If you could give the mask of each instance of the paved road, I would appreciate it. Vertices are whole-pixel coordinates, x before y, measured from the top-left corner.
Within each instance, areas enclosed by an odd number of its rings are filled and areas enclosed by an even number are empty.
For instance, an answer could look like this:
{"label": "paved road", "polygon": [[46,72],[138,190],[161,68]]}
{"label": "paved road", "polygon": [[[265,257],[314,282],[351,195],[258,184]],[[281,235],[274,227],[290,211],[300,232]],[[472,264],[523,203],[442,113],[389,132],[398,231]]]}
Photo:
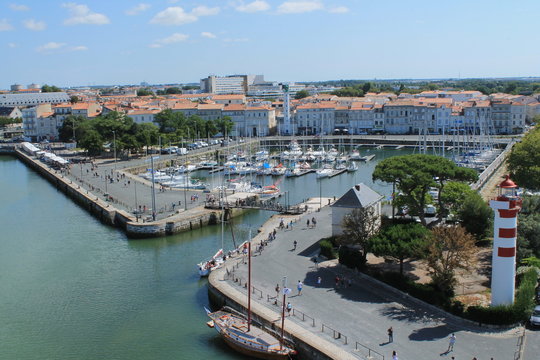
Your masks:
{"label": "paved road", "polygon": [[[331,234],[331,215],[329,207],[325,207],[320,213],[314,213],[302,216],[291,230],[278,230],[277,239],[267,246],[260,255],[253,257],[253,268],[254,286],[264,292],[262,302],[278,311],[277,307],[266,301],[266,295],[275,296],[275,283],[281,283],[282,276],[287,276],[293,295],[288,298],[294,308],[316,319],[316,328],[304,323],[307,328],[320,332],[322,322],[349,337],[346,347],[352,352],[356,341],[382,354],[389,359],[393,350],[397,351],[400,359],[438,359],[442,358],[471,359],[474,355],[479,359],[514,359],[518,335],[517,330],[505,331],[487,331],[483,329],[470,329],[460,321],[456,322],[404,298],[398,296],[384,288],[365,280],[361,280],[360,276],[332,262],[325,262],[316,267],[310,258],[317,253],[317,240]],[[351,287],[336,289],[333,282],[337,273],[351,278],[353,282]],[[446,354],[448,346],[448,337],[455,332],[457,339],[454,351]],[[316,217],[318,223],[316,229],[307,229],[306,218]],[[394,330],[394,343],[387,344],[388,339],[386,331],[391,326]],[[296,284],[299,279],[304,283],[304,289],[301,296],[297,296]],[[245,266],[236,271],[239,276],[247,278]],[[322,279],[321,287],[316,285],[316,280],[319,275]],[[297,250],[293,251],[293,242],[296,238],[298,242]],[[266,228],[261,235],[265,237],[270,229]],[[535,359],[529,355],[526,359]],[[303,323],[294,317],[297,322]]]}

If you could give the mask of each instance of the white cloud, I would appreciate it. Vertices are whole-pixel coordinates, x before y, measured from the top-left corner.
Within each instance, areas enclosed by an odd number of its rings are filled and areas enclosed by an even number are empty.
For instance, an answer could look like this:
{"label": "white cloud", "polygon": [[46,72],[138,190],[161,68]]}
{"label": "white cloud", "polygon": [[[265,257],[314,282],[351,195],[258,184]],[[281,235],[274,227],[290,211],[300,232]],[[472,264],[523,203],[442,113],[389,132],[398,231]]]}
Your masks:
{"label": "white cloud", "polygon": [[65,43],[49,42],[37,48],[36,51],[41,52],[50,52],[54,50],[57,50],[64,47],[66,45]]}
{"label": "white cloud", "polygon": [[10,48],[14,48],[18,46],[17,45],[16,43],[8,43],[8,47]]}
{"label": "white cloud", "polygon": [[141,3],[136,6],[130,9],[125,12],[126,14],[131,16],[136,15],[147,10],[151,7],[151,5],[143,3]]}
{"label": "white cloud", "polygon": [[216,35],[210,32],[202,32],[201,35],[203,37],[213,39],[217,37]]}
{"label": "white cloud", "polygon": [[182,42],[187,40],[189,36],[184,34],[179,33],[175,33],[170,36],[162,39],[155,40],[153,44],[148,45],[152,48],[159,48],[169,44],[175,43]]}
{"label": "white cloud", "polygon": [[11,4],[9,5],[10,9],[11,9],[15,11],[28,11],[31,9],[28,6],[20,4]]}
{"label": "white cloud", "polygon": [[236,8],[237,11],[242,12],[251,13],[269,10],[270,9],[270,5],[265,1],[261,0],[257,0],[250,3],[238,5]]}
{"label": "white cloud", "polygon": [[7,19],[0,19],[0,31],[8,31],[13,30],[13,26],[11,25]]}
{"label": "white cloud", "polygon": [[23,20],[23,24],[27,29],[35,31],[41,31],[46,29],[46,23],[42,21],[37,21],[33,19],[29,19],[24,21]]}
{"label": "white cloud", "polygon": [[181,25],[190,23],[194,22],[198,20],[197,16],[187,13],[180,7],[168,7],[168,8],[158,13],[151,19],[150,23],[164,25]]}
{"label": "white cloud", "polygon": [[71,49],[69,50],[74,51],[87,51],[88,49],[88,47],[80,45],[81,46],[77,46],[71,47]]}
{"label": "white cloud", "polygon": [[67,8],[70,14],[70,18],[66,19],[64,22],[65,25],[75,25],[82,24],[101,25],[111,23],[108,17],[102,14],[96,13],[91,11],[88,6],[83,4],[69,3],[64,3],[61,7]]}
{"label": "white cloud", "polygon": [[336,7],[330,8],[329,11],[331,13],[345,13],[349,12],[349,9],[347,7],[343,6],[338,6]]}
{"label": "white cloud", "polygon": [[287,1],[283,3],[278,7],[278,12],[287,14],[296,13],[301,13],[310,12],[323,9],[323,4],[319,1]]}
{"label": "white cloud", "polygon": [[215,7],[211,8],[206,6],[198,6],[193,9],[191,13],[196,16],[198,17],[203,16],[211,16],[216,15],[220,12],[220,8],[219,7]]}

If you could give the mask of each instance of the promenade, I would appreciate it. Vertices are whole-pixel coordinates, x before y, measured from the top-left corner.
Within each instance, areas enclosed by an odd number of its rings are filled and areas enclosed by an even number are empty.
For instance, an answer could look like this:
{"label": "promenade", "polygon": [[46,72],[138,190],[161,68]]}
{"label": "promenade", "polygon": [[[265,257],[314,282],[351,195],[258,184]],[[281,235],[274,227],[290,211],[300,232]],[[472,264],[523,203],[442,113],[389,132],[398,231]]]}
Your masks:
{"label": "promenade", "polygon": [[[451,359],[452,355],[456,359],[514,359],[515,353],[520,354],[517,344],[523,328],[505,330],[481,328],[432,308],[392,290],[364,275],[341,266],[334,261],[327,261],[317,264],[312,260],[318,253],[318,240],[331,235],[331,209],[327,206],[319,212],[313,211],[319,203],[317,199],[310,204],[310,212],[301,216],[283,217],[285,223],[293,221],[293,229],[277,230],[277,238],[264,247],[261,253],[255,252],[252,261],[253,299],[274,312],[279,318],[280,307],[275,305],[276,283],[281,287],[283,276],[287,277],[292,293],[286,299],[293,305],[293,314],[288,319],[316,335],[325,338],[357,358],[366,358],[370,351],[373,359],[391,359],[392,350],[397,352],[400,359]],[[247,265],[241,264],[228,278],[228,282],[237,290],[245,293],[244,283],[247,278]],[[253,241],[254,249],[279,223],[281,216],[277,214],[267,222]],[[448,353],[449,337],[454,332],[457,340],[453,351]],[[388,343],[387,330],[390,326],[394,329],[393,343]],[[345,285],[335,286],[336,275],[346,279]],[[317,221],[316,228],[308,228],[306,222],[314,217]],[[302,294],[298,295],[296,288],[299,279],[304,285]],[[526,349],[535,349],[538,345],[526,343]],[[316,282],[319,276],[323,280],[319,286]],[[293,243],[296,239],[298,244],[295,251]],[[534,359],[529,356],[520,359]],[[349,278],[352,286],[347,286]],[[231,268],[232,262],[226,265]]]}

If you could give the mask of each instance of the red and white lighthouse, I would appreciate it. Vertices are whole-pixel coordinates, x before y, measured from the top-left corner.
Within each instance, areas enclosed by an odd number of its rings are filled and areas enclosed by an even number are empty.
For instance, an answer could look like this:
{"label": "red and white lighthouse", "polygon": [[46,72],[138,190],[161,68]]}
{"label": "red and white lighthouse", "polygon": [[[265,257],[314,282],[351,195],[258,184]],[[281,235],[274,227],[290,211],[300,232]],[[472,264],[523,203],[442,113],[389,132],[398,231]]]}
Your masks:
{"label": "red and white lighthouse", "polygon": [[517,186],[507,175],[505,180],[499,186],[499,194],[497,198],[490,201],[490,206],[494,211],[494,236],[492,262],[491,292],[492,296],[491,304],[492,306],[513,304],[514,300],[516,265],[517,216],[521,208],[521,198],[517,196]]}

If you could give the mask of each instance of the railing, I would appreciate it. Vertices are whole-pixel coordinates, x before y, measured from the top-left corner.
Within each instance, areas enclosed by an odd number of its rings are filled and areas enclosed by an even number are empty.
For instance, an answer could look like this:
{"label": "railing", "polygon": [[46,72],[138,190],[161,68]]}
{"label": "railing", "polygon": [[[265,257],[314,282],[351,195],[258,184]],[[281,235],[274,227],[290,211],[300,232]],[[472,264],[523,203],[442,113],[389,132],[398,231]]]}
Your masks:
{"label": "railing", "polygon": [[376,351],[357,342],[355,342],[355,351],[359,352],[359,351],[363,350],[367,350],[367,353],[366,358],[371,359],[372,359],[375,357],[371,354],[376,354],[379,359],[383,360],[385,359],[384,355],[383,355]]}
{"label": "railing", "polygon": [[494,172],[498,169],[501,164],[505,161],[508,154],[511,150],[515,142],[510,142],[503,151],[479,176],[477,182],[471,185],[472,190],[479,190],[489,179]]}
{"label": "railing", "polygon": [[321,324],[321,330],[324,334],[326,328],[327,329],[330,330],[334,339],[343,339],[345,346],[347,343],[347,338],[345,335],[338,331],[332,328],[327,325],[323,324]]}

